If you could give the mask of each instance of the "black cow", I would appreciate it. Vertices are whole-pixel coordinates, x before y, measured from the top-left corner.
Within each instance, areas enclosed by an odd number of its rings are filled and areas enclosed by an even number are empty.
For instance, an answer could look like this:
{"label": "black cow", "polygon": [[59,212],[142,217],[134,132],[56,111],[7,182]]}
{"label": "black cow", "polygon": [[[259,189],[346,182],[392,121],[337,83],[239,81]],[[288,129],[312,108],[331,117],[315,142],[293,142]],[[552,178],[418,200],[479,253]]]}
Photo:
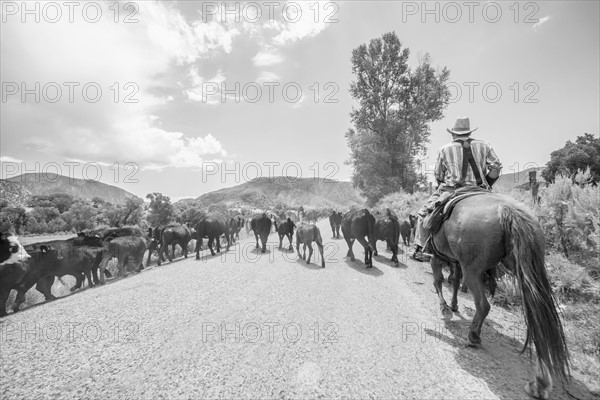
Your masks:
{"label": "black cow", "polygon": [[259,236],[262,244],[261,252],[264,253],[266,252],[266,244],[268,237],[270,233],[272,222],[265,212],[262,214],[253,216],[251,220],[251,228],[255,234],[256,244],[256,248],[259,248]]}
{"label": "black cow", "polygon": [[[347,212],[343,217],[341,228],[343,236],[347,243],[349,248],[347,255],[351,258],[351,262],[355,260],[354,254],[352,248],[354,241],[358,240],[365,250],[365,264],[367,268],[372,268],[372,259],[373,249],[370,243],[375,243],[374,235],[375,225],[375,217],[366,209]],[[366,236],[368,240],[364,240]]]}
{"label": "black cow", "polygon": [[406,246],[410,245],[411,236],[414,236],[414,232],[416,228],[416,223],[417,217],[411,214],[408,220],[403,221],[400,225],[400,231],[402,238],[403,242]]}
{"label": "black cow", "polygon": [[150,240],[143,236],[118,236],[120,237],[110,238],[104,241],[104,248],[102,252],[102,259],[100,265],[100,279],[101,283],[105,283],[106,268],[108,263],[113,257],[117,258],[118,277],[125,275],[125,265],[130,262],[135,266],[138,273],[143,267],[143,258],[144,254],[147,249]]}
{"label": "black cow", "polygon": [[202,246],[202,239],[207,236],[208,240],[208,246],[212,256],[216,254],[212,246],[213,241],[216,239],[216,248],[219,253],[221,249],[220,238],[222,235],[226,235],[227,245],[227,251],[229,251],[230,246],[229,227],[225,218],[219,215],[208,215],[200,221],[196,226],[196,239],[197,239],[195,251],[197,260],[200,259],[199,253]]}
{"label": "black cow", "polygon": [[106,239],[125,236],[135,236],[144,237],[144,232],[139,227],[135,226],[125,226],[123,227],[116,227],[99,229],[94,231],[88,232],[87,236],[95,235],[99,237],[101,241],[105,241]]}
{"label": "black cow", "polygon": [[[158,265],[161,266],[161,259],[164,260],[163,254],[165,251],[169,260],[171,263],[175,255],[175,246],[179,244],[182,249],[184,258],[187,258],[188,244],[192,238],[192,231],[185,225],[169,225],[164,228],[160,234],[160,246],[158,260]],[[168,248],[169,244],[173,250],[170,255]]]}
{"label": "black cow", "polygon": [[294,233],[294,229],[296,226],[293,221],[289,218],[278,226],[275,221],[275,228],[279,236],[280,243],[279,245],[279,249],[283,248],[282,247],[283,238],[287,236],[289,240],[289,250],[293,250],[292,239]]}
{"label": "black cow", "polygon": [[342,219],[342,214],[339,212],[332,211],[331,215],[329,217],[330,225],[332,230],[333,236],[333,238],[340,238],[340,230]]}
{"label": "black cow", "polygon": [[388,208],[385,214],[377,217],[375,225],[374,234],[375,241],[373,241],[374,255],[378,256],[376,242],[378,240],[384,240],[393,254],[391,260],[397,264],[399,263],[397,256],[399,239],[401,228],[398,217],[393,211]]}
{"label": "black cow", "polygon": [[26,260],[30,257],[21,244],[16,236],[11,234],[4,234],[0,233],[0,266],[6,264],[12,264],[22,262]]}
{"label": "black cow", "polygon": [[[323,244],[322,239],[319,228],[315,225],[302,224],[298,228],[296,234],[296,245],[298,256],[307,261],[307,264],[309,264],[313,253],[313,249],[312,244],[313,240],[316,243],[320,253],[322,262],[321,264],[324,269],[325,267],[325,261],[323,251]],[[306,249],[307,245],[309,248],[309,255],[307,260],[306,258]],[[301,255],[299,249],[302,242],[303,246],[303,255]]]}
{"label": "black cow", "polygon": [[[156,250],[157,256],[161,256],[159,251],[160,249],[160,245],[163,228],[158,227],[153,229],[148,227],[148,232],[147,236],[148,240],[148,254],[147,261],[146,265],[150,265],[151,256]],[[164,263],[166,260],[163,253],[161,259]],[[173,251],[174,253],[174,248]]]}
{"label": "black cow", "polygon": [[[58,240],[34,243],[24,247],[30,253],[44,246],[51,247],[57,250],[62,261],[53,269],[44,271],[48,272],[40,276],[40,281],[36,287],[41,292],[47,289],[49,291],[53,284],[56,277],[61,277],[65,275],[71,275],[76,278],[76,284],[70,289],[73,291],[79,289],[84,281],[84,277],[88,279],[90,287],[98,283],[97,271],[101,258],[101,253],[103,249],[103,245],[98,235],[87,233],[79,233],[77,237],[72,238],[65,240]],[[36,282],[27,282],[27,285],[31,286]],[[29,267],[35,269],[35,264]],[[94,279],[92,282],[92,273]]]}
{"label": "black cow", "polygon": [[[17,290],[17,295],[13,307],[13,312],[19,311],[19,307],[25,300],[25,295],[30,288],[37,282],[36,289],[43,294],[46,300],[54,300],[56,297],[51,294],[51,287],[56,271],[60,271],[64,260],[58,249],[43,244],[38,247],[30,251],[31,258],[24,264],[18,263],[12,264],[0,273],[0,315],[6,315],[6,301],[12,289]],[[52,280],[46,279],[51,276]]]}

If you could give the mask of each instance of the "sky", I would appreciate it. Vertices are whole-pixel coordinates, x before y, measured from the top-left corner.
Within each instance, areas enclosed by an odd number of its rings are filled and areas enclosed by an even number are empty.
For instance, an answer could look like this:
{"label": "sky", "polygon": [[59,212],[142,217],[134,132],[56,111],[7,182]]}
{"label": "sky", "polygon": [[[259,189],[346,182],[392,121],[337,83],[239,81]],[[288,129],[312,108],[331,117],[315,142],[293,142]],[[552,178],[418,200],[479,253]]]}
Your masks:
{"label": "sky", "polygon": [[431,123],[428,156],[420,161],[424,171],[432,169],[437,149],[452,139],[447,131],[458,117],[469,117],[476,137],[491,143],[508,173],[546,164],[552,152],[583,133],[600,134],[600,3],[596,1],[474,2],[351,1],[295,2],[235,2],[161,1],[111,1],[39,2],[1,1],[0,79],[2,83],[0,110],[0,146],[1,178],[37,171],[44,180],[52,173],[113,184],[144,198],[150,192],[161,192],[175,201],[239,184],[260,176],[320,177],[348,181],[352,176],[345,134],[352,125],[350,113],[357,104],[348,92],[353,77],[350,59],[353,49],[393,30],[410,53],[409,63],[412,68],[428,53],[435,68],[449,68],[452,97],[442,119]]}

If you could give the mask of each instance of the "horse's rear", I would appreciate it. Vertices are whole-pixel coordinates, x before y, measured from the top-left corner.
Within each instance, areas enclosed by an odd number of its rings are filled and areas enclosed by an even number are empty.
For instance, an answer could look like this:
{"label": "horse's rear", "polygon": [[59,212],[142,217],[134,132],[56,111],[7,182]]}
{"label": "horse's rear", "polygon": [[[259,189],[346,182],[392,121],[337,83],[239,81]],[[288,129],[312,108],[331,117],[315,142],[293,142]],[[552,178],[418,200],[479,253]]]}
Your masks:
{"label": "horse's rear", "polygon": [[537,352],[538,364],[536,379],[526,385],[527,394],[540,398],[547,398],[552,386],[551,373],[567,379],[569,372],[569,357],[562,326],[556,307],[544,262],[545,242],[542,229],[536,217],[511,197],[490,193],[467,198],[457,203],[451,215],[433,237],[432,244],[436,255],[432,260],[434,283],[440,302],[441,311],[446,318],[458,310],[456,296],[460,280],[455,278],[453,285],[452,307],[447,307],[442,292],[442,258],[458,261],[464,275],[464,281],[473,295],[476,311],[469,333],[469,342],[477,347],[481,342],[480,335],[482,324],[490,309],[485,293],[482,276],[484,272],[494,267],[500,262],[516,276],[523,299],[523,310],[527,326],[527,336],[525,348],[533,341]]}

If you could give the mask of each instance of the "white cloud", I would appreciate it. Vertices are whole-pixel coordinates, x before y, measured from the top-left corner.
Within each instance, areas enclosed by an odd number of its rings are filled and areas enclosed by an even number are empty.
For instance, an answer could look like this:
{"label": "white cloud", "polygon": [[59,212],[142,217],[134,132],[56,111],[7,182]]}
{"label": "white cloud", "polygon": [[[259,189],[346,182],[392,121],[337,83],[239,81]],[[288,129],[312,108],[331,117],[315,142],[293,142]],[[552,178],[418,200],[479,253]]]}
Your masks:
{"label": "white cloud", "polygon": [[547,22],[550,18],[550,16],[546,16],[539,19],[538,22],[533,25],[533,29],[536,30],[543,24]]}
{"label": "white cloud", "polygon": [[[226,25],[214,23],[202,24],[197,21],[190,25],[172,5],[152,1],[139,3],[138,23],[113,23],[113,12],[107,8],[113,3],[98,3],[103,9],[103,19],[94,25],[80,19],[70,24],[66,18],[55,24],[41,23],[21,23],[19,19],[8,20],[2,27],[3,36],[11,37],[10,41],[1,40],[3,81],[25,82],[32,87],[38,81],[43,85],[48,82],[77,82],[74,101],[68,102],[69,89],[63,85],[63,98],[55,104],[44,101],[22,103],[19,96],[14,96],[2,105],[3,150],[20,145],[32,151],[41,151],[51,156],[110,164],[115,161],[132,161],[144,165],[162,168],[167,166],[186,167],[201,162],[204,156],[212,154],[223,156],[227,153],[216,137],[205,132],[170,132],[159,127],[161,122],[156,116],[158,110],[175,98],[163,92],[158,95],[154,88],[175,87],[173,80],[174,65],[188,65],[214,51],[231,52],[233,38],[240,32]],[[81,87],[90,81],[102,88],[102,95],[97,103],[87,102],[82,96]],[[224,80],[224,75],[219,71],[213,81]],[[202,81],[197,73],[192,78],[192,83]],[[128,94],[136,103],[124,102]]]}
{"label": "white cloud", "polygon": [[0,163],[23,163],[23,160],[18,159],[8,156],[1,156],[0,159]]}
{"label": "white cloud", "polygon": [[284,58],[279,54],[275,52],[264,51],[260,51],[252,60],[254,65],[260,67],[264,66],[268,66],[280,63],[284,61]]}
{"label": "white cloud", "polygon": [[259,83],[268,82],[276,82],[280,81],[281,77],[278,75],[272,72],[268,71],[261,71],[257,79],[258,84]]}
{"label": "white cloud", "polygon": [[227,80],[224,74],[220,69],[216,72],[215,76],[209,79],[205,79],[201,76],[196,68],[192,68],[188,76],[190,77],[192,87],[189,89],[183,90],[189,101],[200,102],[211,105],[216,105],[222,102],[221,93],[222,84]]}
{"label": "white cloud", "polygon": [[[332,23],[326,22],[326,17],[330,15],[331,9],[324,13],[325,4],[332,2],[295,2],[296,5],[300,6],[301,12],[296,22],[286,22],[279,26],[281,29],[280,33],[273,38],[273,43],[277,45],[282,46],[309,37],[315,37]],[[320,12],[316,23],[314,12],[317,3]],[[296,16],[293,11],[289,11],[288,20],[295,20]],[[288,10],[292,10],[291,6]]]}

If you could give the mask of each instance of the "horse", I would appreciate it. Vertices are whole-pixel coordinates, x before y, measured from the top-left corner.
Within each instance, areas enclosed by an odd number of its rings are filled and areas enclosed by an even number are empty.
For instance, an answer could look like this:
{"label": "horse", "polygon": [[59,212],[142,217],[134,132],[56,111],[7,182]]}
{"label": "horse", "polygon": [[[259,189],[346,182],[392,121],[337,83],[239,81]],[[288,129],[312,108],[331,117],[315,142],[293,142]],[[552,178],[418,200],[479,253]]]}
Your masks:
{"label": "horse", "polygon": [[507,196],[492,192],[466,198],[458,202],[449,216],[431,238],[433,256],[431,263],[434,284],[438,297],[441,313],[445,319],[452,318],[452,313],[458,311],[457,294],[461,279],[454,278],[451,306],[447,305],[442,292],[442,267],[444,261],[459,263],[467,286],[473,295],[476,312],[471,324],[468,336],[470,346],[478,348],[481,344],[481,327],[490,309],[485,293],[482,275],[502,262],[511,273],[516,275],[523,301],[523,308],[527,329],[527,334],[522,353],[533,343],[537,354],[535,379],[525,385],[525,391],[533,397],[547,399],[552,387],[552,374],[568,380],[570,376],[569,355],[561,321],[556,310],[556,305],[544,263],[545,242],[541,226],[535,217],[515,200]]}

